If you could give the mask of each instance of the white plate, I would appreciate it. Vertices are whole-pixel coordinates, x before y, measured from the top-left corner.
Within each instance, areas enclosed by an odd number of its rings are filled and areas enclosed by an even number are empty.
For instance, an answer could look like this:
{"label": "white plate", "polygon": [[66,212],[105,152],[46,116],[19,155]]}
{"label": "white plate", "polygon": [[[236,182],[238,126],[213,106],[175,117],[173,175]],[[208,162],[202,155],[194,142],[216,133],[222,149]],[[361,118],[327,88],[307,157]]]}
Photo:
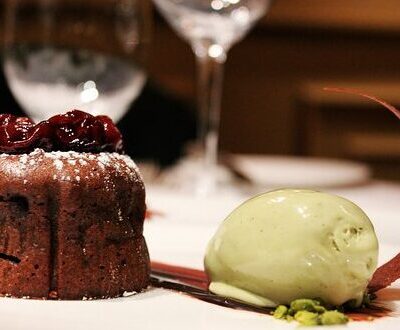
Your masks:
{"label": "white plate", "polygon": [[[134,296],[115,299],[92,301],[40,301],[4,298],[0,299],[0,324],[2,329],[33,329],[37,330],[70,329],[164,329],[182,330],[213,329],[227,329],[231,330],[256,329],[297,329],[297,325],[276,320],[269,316],[250,312],[233,310],[203,302],[184,295],[160,289],[154,289]],[[223,218],[237,201],[233,199],[214,199],[207,213],[207,200],[197,201],[187,198],[176,201],[173,196],[163,196],[154,194],[155,199],[150,199],[149,204],[157,211],[161,212],[165,215],[156,217],[146,223],[145,234],[153,260],[191,267],[202,268],[203,255],[206,245],[220,222],[217,218]],[[399,233],[399,224],[395,217],[381,217],[377,229],[381,243],[380,262],[384,262],[392,257],[400,248],[400,244],[393,233]],[[400,317],[386,317],[370,322],[351,322],[348,326],[330,327],[328,329],[400,329]],[[400,300],[393,304],[396,311],[400,313]],[[202,222],[202,218],[214,214],[215,216]],[[400,290],[400,284],[394,286]],[[193,215],[191,219],[184,218]]]}
{"label": "white plate", "polygon": [[370,178],[371,172],[367,165],[356,162],[333,159],[327,159],[307,157],[246,155],[242,155],[232,155],[232,159],[233,165],[255,183],[267,187],[325,187],[333,187],[354,185],[366,182]]}

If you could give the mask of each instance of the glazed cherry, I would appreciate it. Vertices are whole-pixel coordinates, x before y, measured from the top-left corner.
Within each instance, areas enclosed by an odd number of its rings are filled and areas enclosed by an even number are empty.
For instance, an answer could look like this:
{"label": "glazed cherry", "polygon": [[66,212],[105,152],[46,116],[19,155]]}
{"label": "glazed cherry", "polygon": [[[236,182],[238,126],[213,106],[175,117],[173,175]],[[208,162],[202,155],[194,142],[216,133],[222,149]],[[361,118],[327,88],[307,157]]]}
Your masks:
{"label": "glazed cherry", "polygon": [[37,148],[40,148],[46,151],[71,151],[96,153],[103,152],[123,152],[122,136],[118,129],[109,117],[105,116],[94,116],[79,110],[74,110],[64,114],[55,116],[45,121],[35,124],[29,118],[23,117],[18,117],[8,114],[0,114],[0,152],[5,153],[19,154],[30,152]]}

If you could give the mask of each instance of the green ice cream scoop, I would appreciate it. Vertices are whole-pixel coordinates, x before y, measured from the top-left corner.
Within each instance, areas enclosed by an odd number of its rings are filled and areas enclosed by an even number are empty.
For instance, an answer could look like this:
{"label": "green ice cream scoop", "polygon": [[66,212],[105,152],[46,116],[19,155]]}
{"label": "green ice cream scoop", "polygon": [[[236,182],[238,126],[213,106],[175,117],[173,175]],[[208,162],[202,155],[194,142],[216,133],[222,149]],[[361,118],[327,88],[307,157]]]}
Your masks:
{"label": "green ice cream scoop", "polygon": [[273,307],[280,304],[288,304],[295,299],[304,298],[319,298],[326,303],[337,306],[354,299],[357,305],[361,303],[369,280],[377,267],[378,243],[373,226],[365,213],[353,203],[341,197],[316,191],[285,189],[265,193],[248,200],[232,212],[222,224],[208,245],[205,260],[205,269],[211,281],[210,290],[216,294],[244,301],[256,305]]}

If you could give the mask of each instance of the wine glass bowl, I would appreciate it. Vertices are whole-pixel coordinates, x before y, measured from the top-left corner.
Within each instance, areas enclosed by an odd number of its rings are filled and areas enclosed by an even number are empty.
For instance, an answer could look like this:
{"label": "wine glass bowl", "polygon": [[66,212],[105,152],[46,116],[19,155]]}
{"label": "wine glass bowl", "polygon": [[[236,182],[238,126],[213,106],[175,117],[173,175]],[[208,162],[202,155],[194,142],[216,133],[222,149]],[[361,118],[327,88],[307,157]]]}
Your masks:
{"label": "wine glass bowl", "polygon": [[6,0],[5,40],[3,69],[10,88],[14,96],[25,112],[36,121],[42,120],[70,109],[79,108],[95,115],[104,114],[117,121],[124,115],[130,105],[139,94],[146,80],[144,68],[145,51],[148,39],[149,9],[148,2],[137,0],[85,1],[63,0]]}
{"label": "wine glass bowl", "polygon": [[[219,174],[224,172],[221,166],[218,166],[218,148],[219,124],[221,109],[223,66],[227,57],[227,53],[232,45],[244,37],[250,29],[265,13],[269,7],[271,0],[153,0],[161,13],[173,28],[177,34],[190,43],[197,60],[198,72],[198,135],[197,150],[200,150],[200,159],[192,157],[193,161],[185,162],[181,164],[196,164],[189,170],[182,168],[181,173],[197,173],[196,179],[182,175],[181,182],[184,190],[191,190],[197,194],[206,195],[218,191],[218,176],[226,176]],[[184,186],[195,186],[191,189]],[[174,177],[176,172],[172,172]]]}
{"label": "wine glass bowl", "polygon": [[208,40],[211,44],[216,44],[222,47],[227,51],[231,46],[245,36],[248,31],[265,13],[269,5],[270,0],[154,0],[157,6],[177,33],[192,44],[201,41]]}

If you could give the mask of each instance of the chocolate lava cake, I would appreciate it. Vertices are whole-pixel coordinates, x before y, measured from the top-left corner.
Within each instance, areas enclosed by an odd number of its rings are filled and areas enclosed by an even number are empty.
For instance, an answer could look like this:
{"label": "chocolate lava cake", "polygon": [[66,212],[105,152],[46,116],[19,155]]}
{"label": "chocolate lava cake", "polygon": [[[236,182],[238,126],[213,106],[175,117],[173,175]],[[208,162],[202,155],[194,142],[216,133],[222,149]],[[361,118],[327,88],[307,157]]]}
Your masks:
{"label": "chocolate lava cake", "polygon": [[145,192],[143,182],[136,166],[130,158],[122,154],[122,141],[120,133],[108,117],[100,116],[95,117],[80,111],[75,111],[57,116],[36,125],[26,118],[19,118],[9,115],[0,115],[0,294],[5,296],[62,299],[85,299],[121,296],[125,292],[140,291],[148,286],[150,269],[148,251],[142,234],[145,211]]}

